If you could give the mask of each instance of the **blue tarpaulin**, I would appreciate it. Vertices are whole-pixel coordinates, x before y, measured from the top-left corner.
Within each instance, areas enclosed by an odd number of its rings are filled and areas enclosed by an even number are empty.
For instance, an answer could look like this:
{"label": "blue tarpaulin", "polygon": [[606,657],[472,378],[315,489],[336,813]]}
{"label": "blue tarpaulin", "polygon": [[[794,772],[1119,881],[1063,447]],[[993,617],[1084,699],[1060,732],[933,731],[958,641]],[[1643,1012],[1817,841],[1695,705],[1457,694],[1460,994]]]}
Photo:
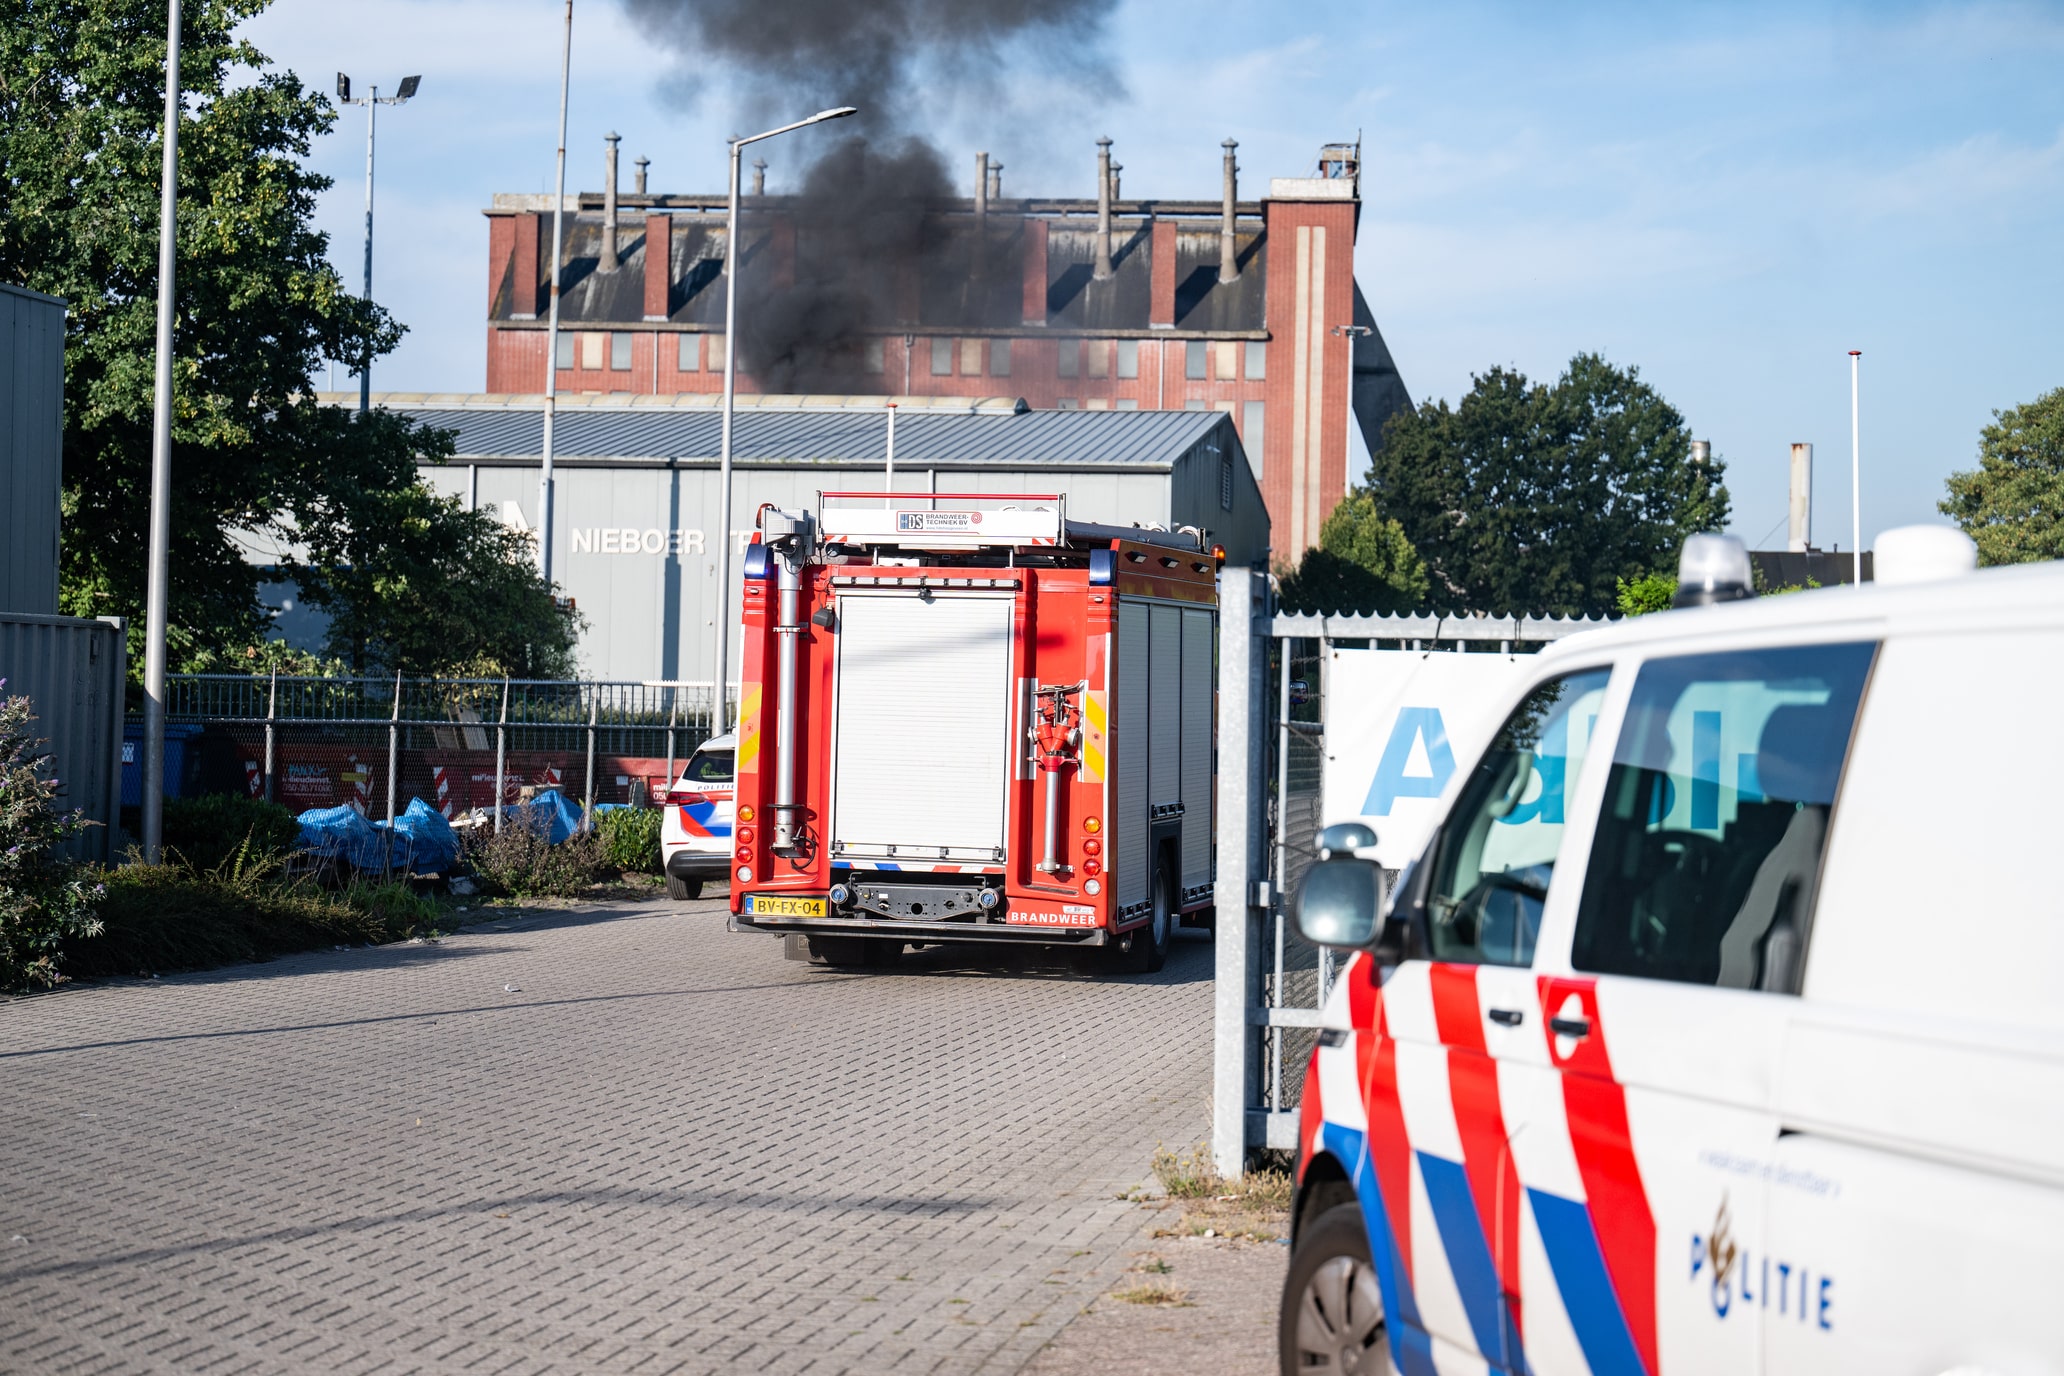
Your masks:
{"label": "blue tarpaulin", "polygon": [[545,837],[552,845],[564,842],[578,830],[581,822],[581,810],[556,789],[540,791],[531,801],[505,809],[505,825],[525,826],[534,833]]}
{"label": "blue tarpaulin", "polygon": [[424,873],[442,873],[454,867],[458,858],[459,844],[457,835],[443,816],[419,797],[411,800],[406,810],[394,823],[396,833],[410,838],[411,867],[416,871]]}
{"label": "blue tarpaulin", "polygon": [[381,870],[388,862],[387,840],[373,824],[350,805],[308,810],[299,815],[302,849],[327,858],[339,858],[361,870]]}

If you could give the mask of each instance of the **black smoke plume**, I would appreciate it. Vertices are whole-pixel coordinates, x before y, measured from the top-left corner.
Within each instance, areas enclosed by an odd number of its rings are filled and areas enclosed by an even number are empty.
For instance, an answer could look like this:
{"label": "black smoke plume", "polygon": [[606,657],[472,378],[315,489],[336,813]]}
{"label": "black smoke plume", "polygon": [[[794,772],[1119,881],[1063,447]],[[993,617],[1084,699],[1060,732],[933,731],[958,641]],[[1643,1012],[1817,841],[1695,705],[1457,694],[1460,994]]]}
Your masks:
{"label": "black smoke plume", "polygon": [[990,103],[1009,75],[1037,71],[1114,91],[1101,47],[1108,0],[624,0],[633,19],[681,60],[684,80],[721,84],[735,93],[755,125],[780,124],[839,104],[858,107],[860,115],[802,138],[834,136],[785,206],[752,213],[742,235],[740,362],[768,391],[903,391],[904,378],[879,374],[881,338],[922,325],[1015,324],[1019,317],[1016,220],[996,214],[978,243],[972,223],[957,224],[926,212],[957,191],[942,154],[910,129],[923,108]]}

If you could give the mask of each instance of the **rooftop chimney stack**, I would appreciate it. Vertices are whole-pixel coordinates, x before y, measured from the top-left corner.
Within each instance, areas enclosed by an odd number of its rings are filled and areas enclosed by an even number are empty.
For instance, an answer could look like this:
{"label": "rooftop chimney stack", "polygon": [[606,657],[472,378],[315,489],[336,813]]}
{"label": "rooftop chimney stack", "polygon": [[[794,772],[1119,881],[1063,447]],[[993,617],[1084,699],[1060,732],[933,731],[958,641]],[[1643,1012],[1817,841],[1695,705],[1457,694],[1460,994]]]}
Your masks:
{"label": "rooftop chimney stack", "polygon": [[752,190],[753,196],[765,196],[765,176],[768,165],[764,159],[760,157],[752,164],[754,171]]}
{"label": "rooftop chimney stack", "polygon": [[1794,552],[1806,552],[1810,547],[1813,447],[1811,443],[1793,443],[1790,447],[1790,477],[1789,494],[1788,549]]}
{"label": "rooftop chimney stack", "polygon": [[1220,283],[1233,283],[1239,277],[1235,231],[1237,187],[1236,139],[1229,138],[1221,144],[1225,150],[1223,162],[1222,217],[1220,236],[1220,261],[1218,279]]}
{"label": "rooftop chimney stack", "polygon": [[1093,276],[1094,280],[1107,280],[1113,276],[1112,250],[1111,191],[1112,182],[1110,149],[1113,141],[1107,136],[1098,138],[1098,221],[1095,262]]}
{"label": "rooftop chimney stack", "polygon": [[977,182],[975,197],[975,212],[978,217],[985,217],[988,211],[990,170],[988,153],[984,151],[976,154]]}
{"label": "rooftop chimney stack", "polygon": [[636,169],[634,176],[635,191],[637,195],[644,196],[648,194],[648,170],[650,159],[642,155],[635,160],[634,165]]}
{"label": "rooftop chimney stack", "polygon": [[616,132],[605,135],[607,147],[605,157],[605,183],[602,244],[599,268],[600,272],[611,273],[618,269],[618,148],[620,137]]}
{"label": "rooftop chimney stack", "polygon": [[1121,176],[1123,169],[1122,165],[1114,162],[1111,167],[1111,199],[1115,204],[1123,200],[1121,188],[1122,180]]}
{"label": "rooftop chimney stack", "polygon": [[993,204],[999,203],[1002,199],[1002,173],[1004,165],[999,161],[989,163],[989,184],[988,201]]}

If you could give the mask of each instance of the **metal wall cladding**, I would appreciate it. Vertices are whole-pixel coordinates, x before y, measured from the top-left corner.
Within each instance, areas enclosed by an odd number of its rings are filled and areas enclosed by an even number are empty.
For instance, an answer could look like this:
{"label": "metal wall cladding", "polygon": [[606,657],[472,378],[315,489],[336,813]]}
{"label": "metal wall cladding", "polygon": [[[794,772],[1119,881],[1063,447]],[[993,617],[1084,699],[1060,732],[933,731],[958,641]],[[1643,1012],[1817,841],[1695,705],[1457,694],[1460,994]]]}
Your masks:
{"label": "metal wall cladding", "polygon": [[[629,463],[563,463],[555,468],[554,578],[586,622],[578,651],[582,674],[602,679],[708,682],[713,655],[719,474],[710,468]],[[958,492],[1006,495],[1064,492],[1069,518],[1114,524],[1196,524],[1200,517],[1218,512],[1217,455],[1209,458],[1208,511],[1193,512],[1177,499],[1181,470],[1151,469],[1123,473],[897,467],[898,492]],[[814,511],[820,491],[883,489],[882,470],[799,464],[735,469],[730,545],[732,618],[730,679],[737,678],[741,639],[735,627],[741,598],[743,554],[761,504]],[[536,464],[458,463],[424,470],[424,478],[438,491],[476,500],[511,525],[534,530],[538,521],[538,469]],[[1256,549],[1266,550],[1266,515],[1252,492],[1263,533]]]}
{"label": "metal wall cladding", "polygon": [[36,715],[31,730],[46,741],[53,773],[61,785],[60,806],[84,811],[86,817],[99,824],[73,840],[67,851],[73,858],[103,860],[120,855],[115,831],[119,809],[126,658],[125,628],[121,619],[87,620],[63,617],[0,613],[0,695],[29,697]]}
{"label": "metal wall cladding", "polygon": [[54,616],[58,609],[58,580],[65,305],[60,299],[0,284],[0,611]]}

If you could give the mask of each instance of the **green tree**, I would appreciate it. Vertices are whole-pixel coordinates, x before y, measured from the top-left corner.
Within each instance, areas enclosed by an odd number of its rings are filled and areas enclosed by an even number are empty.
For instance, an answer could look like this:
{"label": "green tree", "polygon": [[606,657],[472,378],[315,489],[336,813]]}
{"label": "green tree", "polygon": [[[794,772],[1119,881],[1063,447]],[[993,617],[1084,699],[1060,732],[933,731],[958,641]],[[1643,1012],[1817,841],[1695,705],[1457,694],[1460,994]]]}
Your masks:
{"label": "green tree", "polygon": [[1396,520],[1382,514],[1368,490],[1351,491],[1322,524],[1320,546],[1307,550],[1297,567],[1280,575],[1280,600],[1286,611],[1406,613],[1424,604],[1430,591],[1427,569]]}
{"label": "green tree", "polygon": [[1460,403],[1430,402],[1392,418],[1372,464],[1370,490],[1430,569],[1432,605],[1439,610],[1545,614],[1605,614],[1616,609],[1619,583],[1672,564],[1685,535],[1721,527],[1729,514],[1722,464],[1692,462],[1689,426],[1634,369],[1619,369],[1595,354],[1578,354],[1553,386],[1533,384],[1518,372],[1497,367],[1480,376]]}
{"label": "green tree", "polygon": [[1677,582],[1674,576],[1666,573],[1653,573],[1632,578],[1620,578],[1616,584],[1616,609],[1621,616],[1630,617],[1670,609],[1677,589]]}
{"label": "green tree", "polygon": [[[238,533],[292,549],[302,532],[384,519],[388,501],[422,503],[416,465],[448,456],[450,437],[383,410],[364,416],[314,403],[311,381],[323,359],[368,360],[391,352],[402,330],[382,309],[349,293],[326,258],[327,238],[310,227],[316,197],[330,182],[305,168],[311,139],[331,129],[336,110],[233,33],[266,0],[188,0],[183,15],[175,311],[170,653],[174,668],[194,667],[261,643],[270,624],[258,587],[271,574],[246,559]],[[74,615],[120,614],[132,618],[132,664],[140,670],[151,452],[165,11],[161,0],[0,0],[0,279],[66,299],[62,605]],[[361,559],[378,548],[379,525],[359,523]],[[506,575],[468,566],[485,583]]]}
{"label": "green tree", "polygon": [[582,621],[570,610],[561,610],[535,571],[533,540],[489,515],[415,485],[398,490],[355,494],[340,504],[340,519],[311,527],[308,564],[300,578],[303,598],[331,616],[325,649],[360,673],[376,668],[413,674],[530,678],[572,677],[576,671],[574,653]]}
{"label": "green tree", "polygon": [[2064,388],[2057,388],[2028,403],[1994,414],[1994,422],[1981,431],[1978,468],[1951,474],[1947,480],[1948,496],[1938,507],[1975,540],[1982,564],[1993,565],[2064,558]]}

